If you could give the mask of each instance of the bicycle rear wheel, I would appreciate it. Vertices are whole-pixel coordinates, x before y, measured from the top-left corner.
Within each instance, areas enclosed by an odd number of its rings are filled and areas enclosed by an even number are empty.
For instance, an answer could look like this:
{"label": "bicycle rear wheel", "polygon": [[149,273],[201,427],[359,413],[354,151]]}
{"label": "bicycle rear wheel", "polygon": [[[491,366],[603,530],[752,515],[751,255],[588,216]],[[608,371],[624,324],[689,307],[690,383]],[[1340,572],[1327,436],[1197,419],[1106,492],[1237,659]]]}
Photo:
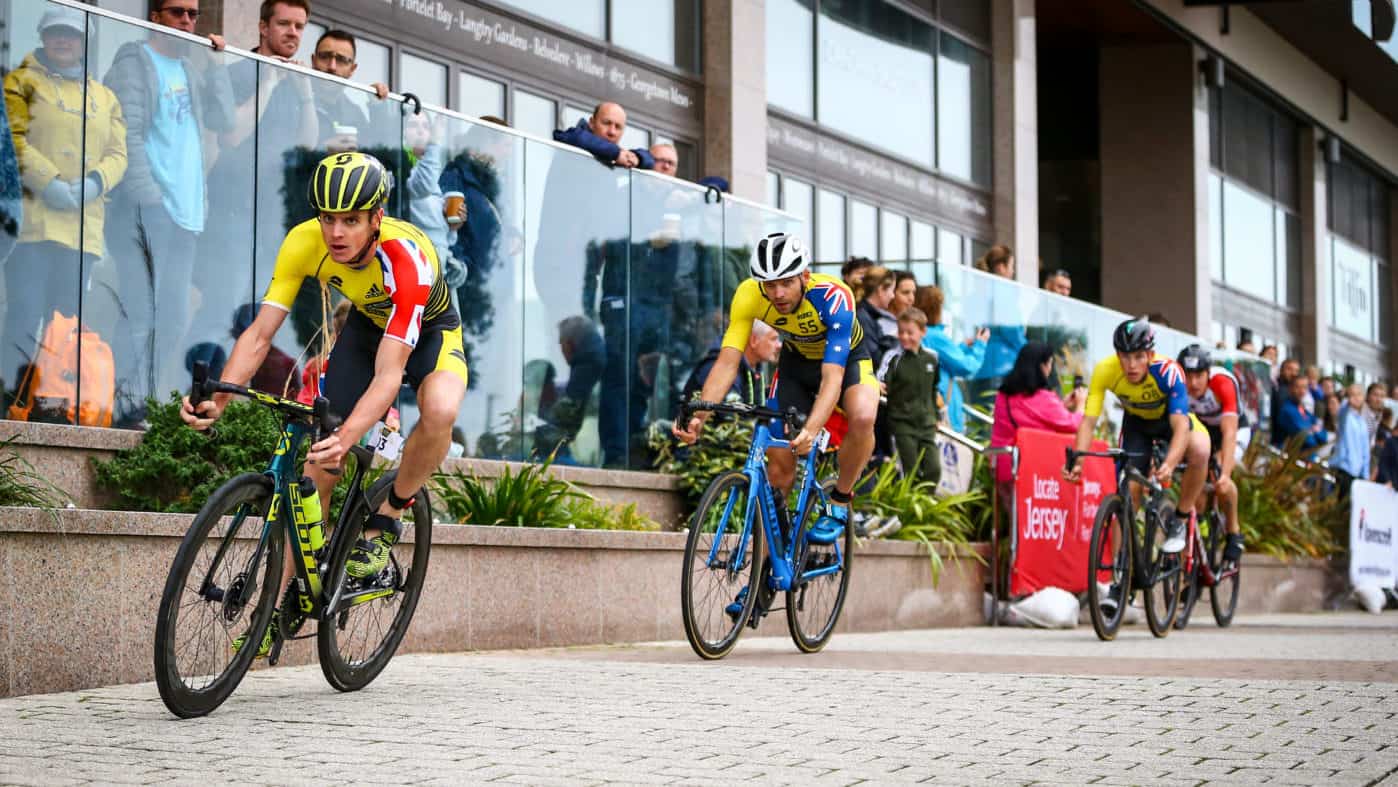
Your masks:
{"label": "bicycle rear wheel", "polygon": [[1201,562],[1207,558],[1202,554],[1195,554],[1192,558],[1191,568],[1183,578],[1180,590],[1179,608],[1173,626],[1177,630],[1182,630],[1187,627],[1194,607],[1200,597]]}
{"label": "bicycle rear wheel", "polygon": [[[155,680],[164,705],[179,718],[205,716],[227,699],[249,669],[272,617],[279,590],[283,562],[282,531],[274,526],[265,544],[260,543],[273,498],[272,481],[260,473],[246,473],[229,480],[209,497],[185,536],[171,566],[160,601],[154,643]],[[235,653],[232,642],[239,634],[247,634],[244,646]]]}
{"label": "bicycle rear wheel", "polygon": [[[1218,579],[1210,589],[1210,598],[1214,619],[1219,627],[1228,627],[1231,623],[1236,609],[1240,587],[1240,564],[1230,567],[1231,572],[1226,578]],[[1207,547],[1210,564],[1216,575],[1223,573],[1223,555],[1227,540],[1225,529],[1220,517],[1216,513],[1211,515],[1212,522]]]}
{"label": "bicycle rear wheel", "polygon": [[760,556],[762,545],[761,509],[757,508],[752,527],[745,532],[745,513],[751,493],[748,476],[740,471],[731,471],[715,478],[704,493],[691,520],[682,566],[681,607],[686,636],[696,654],[705,659],[718,659],[727,655],[735,645],[754,607],[758,592]]}
{"label": "bicycle rear wheel", "polygon": [[[849,585],[854,545],[853,522],[846,524],[842,538],[830,545],[815,544],[808,542],[804,545],[804,554],[798,562],[792,589],[786,593],[785,604],[790,635],[798,649],[805,653],[819,652],[830,639],[840,616]],[[799,580],[806,572],[835,570],[803,581]],[[813,503],[808,509],[806,520],[816,516],[819,506]],[[804,534],[806,528],[804,520],[794,529],[794,533]]]}
{"label": "bicycle rear wheel", "polygon": [[1165,525],[1175,516],[1175,506],[1167,501],[1148,519],[1143,543],[1144,561],[1148,573],[1143,584],[1143,599],[1149,628],[1155,637],[1162,638],[1168,635],[1179,608],[1182,567],[1181,553],[1167,554],[1160,549],[1166,538]]}
{"label": "bicycle rear wheel", "polygon": [[326,577],[327,596],[340,589],[336,607],[327,611],[317,630],[319,658],[324,676],[333,688],[345,692],[359,690],[374,680],[391,659],[407,631],[420,598],[430,556],[432,529],[430,502],[425,487],[415,494],[413,504],[403,512],[401,536],[384,571],[375,577],[359,580],[346,575],[346,563],[370,516],[386,498],[397,472],[387,472],[369,488],[366,499],[358,498],[347,522],[351,532],[336,534],[335,547]]}
{"label": "bicycle rear wheel", "polygon": [[1088,604],[1094,630],[1100,640],[1109,641],[1114,639],[1120,626],[1128,602],[1132,570],[1132,541],[1126,529],[1126,503],[1120,494],[1114,494],[1103,500],[1095,518],[1090,543],[1088,581]]}

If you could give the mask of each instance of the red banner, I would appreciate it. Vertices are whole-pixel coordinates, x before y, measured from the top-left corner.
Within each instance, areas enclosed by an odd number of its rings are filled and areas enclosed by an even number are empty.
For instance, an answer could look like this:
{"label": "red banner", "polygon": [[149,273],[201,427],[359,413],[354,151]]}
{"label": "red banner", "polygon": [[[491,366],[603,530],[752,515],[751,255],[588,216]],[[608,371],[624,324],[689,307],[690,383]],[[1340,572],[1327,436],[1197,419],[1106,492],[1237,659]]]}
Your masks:
{"label": "red banner", "polygon": [[[1084,461],[1083,481],[1075,485],[1063,481],[1061,472],[1065,462],[1065,449],[1073,446],[1075,435],[1026,428],[1018,430],[1016,444],[1019,450],[1018,474],[1015,479],[1015,500],[1017,519],[1017,538],[1011,573],[1010,593],[1015,596],[1028,595],[1046,587],[1055,587],[1074,593],[1086,591],[1087,560],[1093,522],[1103,497],[1115,490],[1114,468],[1111,460],[1089,459]],[[1092,450],[1106,450],[1104,442],[1095,441]]]}

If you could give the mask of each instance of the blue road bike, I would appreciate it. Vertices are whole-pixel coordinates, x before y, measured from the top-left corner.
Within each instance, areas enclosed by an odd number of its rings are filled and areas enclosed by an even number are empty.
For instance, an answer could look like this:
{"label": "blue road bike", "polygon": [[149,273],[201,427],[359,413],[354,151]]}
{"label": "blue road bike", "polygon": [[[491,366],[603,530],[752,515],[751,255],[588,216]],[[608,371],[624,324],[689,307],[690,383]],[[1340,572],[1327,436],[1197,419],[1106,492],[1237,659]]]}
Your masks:
{"label": "blue road bike", "polygon": [[785,609],[791,637],[800,651],[812,654],[824,648],[835,628],[848,590],[854,538],[851,526],[829,542],[810,531],[827,497],[817,474],[817,460],[829,437],[822,431],[815,448],[797,466],[794,507],[771,487],[767,478],[765,456],[767,449],[787,447],[790,442],[772,435],[773,422],[784,423],[789,434],[799,430],[806,419],[792,409],[785,413],[763,407],[726,403],[693,402],[681,407],[681,422],[687,422],[693,412],[708,411],[757,420],[744,468],[720,474],[708,485],[691,520],[683,563],[681,598],[686,636],[695,652],[704,659],[722,659],[735,645],[745,625],[756,628],[778,593],[785,593]]}

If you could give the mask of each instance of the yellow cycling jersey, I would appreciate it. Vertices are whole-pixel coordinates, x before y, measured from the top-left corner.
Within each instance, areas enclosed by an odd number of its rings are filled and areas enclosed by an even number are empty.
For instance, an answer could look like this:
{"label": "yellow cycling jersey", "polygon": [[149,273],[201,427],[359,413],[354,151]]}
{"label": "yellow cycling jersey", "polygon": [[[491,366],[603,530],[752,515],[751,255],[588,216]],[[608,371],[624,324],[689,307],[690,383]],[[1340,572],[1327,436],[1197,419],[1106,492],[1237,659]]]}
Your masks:
{"label": "yellow cycling jersey", "polygon": [[864,336],[855,315],[853,294],[843,282],[832,276],[816,273],[811,276],[809,284],[796,312],[788,315],[778,313],[763,293],[758,280],[748,279],[739,286],[732,301],[728,326],[721,345],[743,351],[750,335],[753,321],[760,320],[773,328],[781,335],[785,348],[796,352],[806,359],[845,366],[851,350],[860,344]]}
{"label": "yellow cycling jersey", "polygon": [[1153,420],[1177,414],[1189,416],[1190,412],[1187,389],[1182,371],[1176,362],[1157,353],[1153,355],[1146,375],[1140,383],[1129,383],[1118,356],[1114,353],[1098,363],[1092,374],[1085,410],[1086,416],[1097,417],[1101,415],[1106,394],[1109,390],[1116,395],[1127,413],[1141,418]]}
{"label": "yellow cycling jersey", "polygon": [[263,303],[289,311],[305,278],[315,278],[328,284],[343,294],[376,326],[384,330],[384,335],[415,347],[424,322],[444,329],[459,326],[459,317],[454,308],[432,243],[422,231],[407,221],[385,216],[381,225],[378,246],[373,259],[357,269],[331,259],[316,218],[293,227],[281,245]]}

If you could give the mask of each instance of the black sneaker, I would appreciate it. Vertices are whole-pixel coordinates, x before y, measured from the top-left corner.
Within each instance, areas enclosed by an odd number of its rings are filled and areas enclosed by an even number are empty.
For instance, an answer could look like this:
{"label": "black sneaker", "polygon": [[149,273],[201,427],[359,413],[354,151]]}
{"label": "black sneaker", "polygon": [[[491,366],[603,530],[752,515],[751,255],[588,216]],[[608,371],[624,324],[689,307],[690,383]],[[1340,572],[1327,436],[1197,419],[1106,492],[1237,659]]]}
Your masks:
{"label": "black sneaker", "polygon": [[1228,534],[1225,549],[1223,555],[1223,561],[1226,563],[1236,563],[1240,560],[1244,550],[1244,540],[1242,534]]}

